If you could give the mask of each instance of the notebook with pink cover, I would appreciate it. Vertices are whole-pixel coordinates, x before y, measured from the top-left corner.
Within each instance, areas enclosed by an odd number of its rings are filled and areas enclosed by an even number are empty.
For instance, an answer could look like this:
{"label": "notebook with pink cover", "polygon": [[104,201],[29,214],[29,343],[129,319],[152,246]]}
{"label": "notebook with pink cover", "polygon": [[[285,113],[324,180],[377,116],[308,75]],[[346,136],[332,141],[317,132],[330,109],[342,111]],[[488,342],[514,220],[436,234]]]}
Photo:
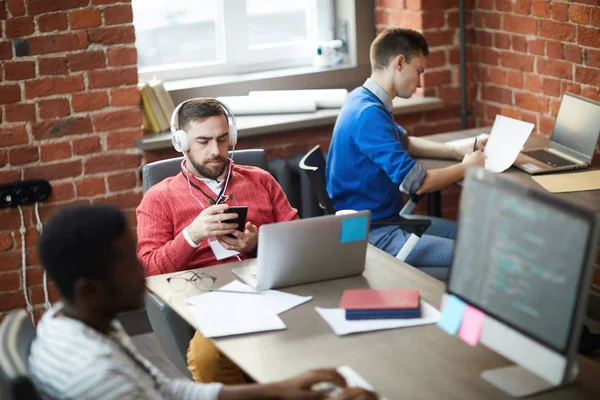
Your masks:
{"label": "notebook with pink cover", "polygon": [[353,289],[349,290],[345,290],[340,301],[339,307],[348,310],[378,310],[401,309],[416,309],[420,307],[420,295],[419,290],[415,289]]}

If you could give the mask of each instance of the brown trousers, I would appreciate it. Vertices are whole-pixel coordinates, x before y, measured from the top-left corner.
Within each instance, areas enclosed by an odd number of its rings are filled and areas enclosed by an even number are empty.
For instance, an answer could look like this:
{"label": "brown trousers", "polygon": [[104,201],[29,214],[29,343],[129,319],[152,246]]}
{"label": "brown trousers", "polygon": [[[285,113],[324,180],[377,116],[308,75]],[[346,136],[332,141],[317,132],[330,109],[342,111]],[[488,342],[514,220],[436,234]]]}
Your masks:
{"label": "brown trousers", "polygon": [[245,380],[238,366],[216,348],[212,342],[196,331],[190,343],[187,353],[188,368],[193,376],[194,381],[201,383],[219,382],[227,385],[240,384],[244,384]]}

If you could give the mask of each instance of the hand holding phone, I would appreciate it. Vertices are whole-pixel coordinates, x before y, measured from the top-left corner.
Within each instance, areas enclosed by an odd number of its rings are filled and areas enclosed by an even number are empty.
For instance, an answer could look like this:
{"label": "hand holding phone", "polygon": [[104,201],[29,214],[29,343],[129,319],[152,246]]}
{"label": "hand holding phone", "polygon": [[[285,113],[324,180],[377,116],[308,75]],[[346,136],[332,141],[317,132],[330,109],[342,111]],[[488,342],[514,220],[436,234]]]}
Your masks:
{"label": "hand holding phone", "polygon": [[[235,219],[224,221],[222,222],[229,223],[237,223],[238,225],[237,230],[244,232],[246,222],[247,214],[247,210],[248,210],[247,206],[232,206],[227,209],[226,213],[234,213],[239,216]],[[232,234],[228,234],[227,237],[236,238]]]}

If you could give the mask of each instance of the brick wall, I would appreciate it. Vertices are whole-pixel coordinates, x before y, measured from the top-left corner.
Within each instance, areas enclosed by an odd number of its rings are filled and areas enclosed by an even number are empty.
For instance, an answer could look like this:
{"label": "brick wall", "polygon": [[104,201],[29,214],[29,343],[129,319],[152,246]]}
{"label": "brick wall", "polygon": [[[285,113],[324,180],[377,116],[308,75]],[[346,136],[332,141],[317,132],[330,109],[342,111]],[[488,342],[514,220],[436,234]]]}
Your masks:
{"label": "brick wall", "polygon": [[[39,178],[49,180],[53,187],[52,198],[40,206],[41,219],[45,222],[52,213],[64,206],[77,203],[115,204],[125,209],[133,221],[133,210],[141,198],[141,189],[136,175],[142,163],[142,154],[133,148],[133,139],[142,135],[137,84],[136,53],[130,1],[100,0],[0,0],[0,121],[0,183]],[[21,257],[20,218],[17,208],[0,210],[0,320],[4,312],[25,305],[20,274]],[[36,221],[32,205],[23,208],[27,232],[26,238],[27,258],[27,288],[38,314],[43,303],[42,274],[35,248],[38,236],[35,226]],[[56,291],[51,289],[51,299],[57,299]]]}

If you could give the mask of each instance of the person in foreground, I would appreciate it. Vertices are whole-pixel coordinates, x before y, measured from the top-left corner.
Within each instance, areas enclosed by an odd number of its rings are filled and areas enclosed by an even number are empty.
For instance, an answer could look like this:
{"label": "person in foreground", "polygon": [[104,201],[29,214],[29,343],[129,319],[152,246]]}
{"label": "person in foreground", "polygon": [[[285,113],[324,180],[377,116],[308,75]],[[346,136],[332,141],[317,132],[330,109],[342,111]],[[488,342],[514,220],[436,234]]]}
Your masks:
{"label": "person in foreground", "polygon": [[[341,387],[346,387],[344,380],[334,369],[315,370],[283,381],[261,385],[224,386],[220,383],[199,384],[183,379],[168,379],[137,352],[131,340],[115,317],[118,313],[135,310],[143,306],[143,295],[145,288],[144,270],[136,256],[135,240],[121,211],[112,207],[98,206],[79,206],[60,211],[45,227],[38,246],[41,262],[65,300],[54,305],[42,318],[37,329],[37,336],[32,345],[29,360],[30,373],[35,385],[44,398],[99,399],[324,399],[328,394],[311,390],[312,386],[321,382],[331,382]],[[376,399],[376,394],[360,389],[345,389],[338,399]]]}
{"label": "person in foreground", "polygon": [[[153,186],[146,192],[136,212],[137,221],[138,255],[149,276],[205,267],[235,261],[254,256],[258,241],[258,229],[264,224],[288,221],[298,219],[297,210],[291,207],[284,192],[269,172],[257,167],[236,164],[228,158],[231,126],[227,118],[232,119],[221,103],[212,98],[189,99],[181,105],[177,113],[178,129],[183,130],[189,145],[185,151],[180,174],[167,178]],[[227,384],[245,383],[241,370],[209,341],[197,331],[191,339],[187,355],[188,368],[196,382],[219,382]],[[236,229],[237,225],[225,222],[238,216],[228,211],[229,206],[248,206],[247,222],[242,231]],[[220,246],[238,258],[217,258],[212,249]]]}
{"label": "person in foreground", "polygon": [[[466,169],[470,166],[482,166],[484,162],[483,149],[485,141],[480,141],[475,152],[472,147],[457,148],[416,137],[411,137],[394,121],[392,100],[396,97],[408,99],[421,87],[421,76],[425,69],[425,59],[429,52],[428,45],[424,37],[416,31],[392,27],[380,33],[371,44],[370,55],[372,74],[362,86],[352,91],[348,96],[335,123],[326,169],[327,189],[335,209],[371,210],[373,220],[397,220],[403,205],[402,193],[410,195],[440,190],[463,178]],[[432,224],[405,261],[439,278],[445,278],[450,263],[456,227],[454,222],[434,218]],[[372,228],[369,235],[370,243],[392,255],[396,255],[410,235],[395,225],[385,225]],[[463,162],[446,168],[425,171],[412,157],[454,159]]]}

